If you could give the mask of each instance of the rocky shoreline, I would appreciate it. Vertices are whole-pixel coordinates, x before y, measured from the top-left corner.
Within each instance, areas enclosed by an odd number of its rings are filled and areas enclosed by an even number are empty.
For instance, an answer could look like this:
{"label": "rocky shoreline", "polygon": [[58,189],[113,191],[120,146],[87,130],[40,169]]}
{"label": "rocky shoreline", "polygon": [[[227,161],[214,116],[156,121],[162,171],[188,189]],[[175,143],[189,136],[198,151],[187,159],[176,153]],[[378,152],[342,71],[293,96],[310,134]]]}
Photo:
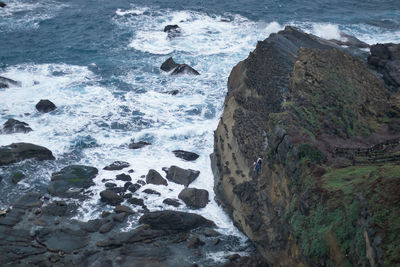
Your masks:
{"label": "rocky shoreline", "polygon": [[[224,105],[224,111],[214,136],[214,152],[211,156],[216,196],[235,223],[254,243],[266,262],[272,266],[295,266],[394,265],[399,263],[400,249],[395,240],[400,231],[396,217],[400,209],[400,204],[397,193],[400,187],[399,146],[397,141],[400,134],[398,126],[400,114],[399,90],[400,64],[400,44],[378,44],[370,47],[371,54],[360,49],[366,46],[353,37],[351,42],[344,43],[333,40],[325,40],[292,27],[287,28],[258,43],[256,48],[248,57],[233,68],[228,81],[228,91]],[[264,156],[260,175],[254,172],[253,163],[259,156]]]}

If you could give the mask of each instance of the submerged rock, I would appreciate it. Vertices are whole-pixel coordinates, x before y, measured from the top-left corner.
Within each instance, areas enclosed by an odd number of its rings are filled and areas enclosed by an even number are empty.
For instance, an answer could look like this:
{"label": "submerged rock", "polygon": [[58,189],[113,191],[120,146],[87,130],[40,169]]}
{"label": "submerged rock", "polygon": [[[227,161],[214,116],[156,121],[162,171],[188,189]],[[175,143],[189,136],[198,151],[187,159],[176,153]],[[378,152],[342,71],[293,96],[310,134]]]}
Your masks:
{"label": "submerged rock", "polygon": [[164,32],[168,33],[168,38],[174,38],[180,36],[181,32],[181,28],[177,25],[176,24],[174,25],[168,25],[164,27]]}
{"label": "submerged rock", "polygon": [[168,184],[166,180],[155,170],[151,168],[146,176],[146,183],[148,184],[163,185],[167,186]]}
{"label": "submerged rock", "polygon": [[179,167],[175,166],[172,166],[168,169],[163,169],[165,170],[167,174],[166,178],[169,180],[179,184],[181,184],[187,187],[190,183],[191,183],[199,176],[200,172],[200,171],[193,170],[189,169],[183,169]]}
{"label": "submerged rock", "polygon": [[13,119],[9,119],[4,123],[2,132],[6,134],[19,133],[27,133],[31,131],[33,131],[32,130],[27,123],[23,122]]}
{"label": "submerged rock", "polygon": [[186,64],[179,64],[174,61],[172,57],[170,57],[161,65],[160,69],[167,72],[173,71],[169,74],[174,75],[183,74],[200,75],[200,73],[188,65]]}
{"label": "submerged rock", "polygon": [[45,99],[47,100],[40,100],[36,105],[36,109],[40,112],[42,112],[47,113],[56,109],[56,108],[55,104],[51,102],[52,101]]}
{"label": "submerged rock", "polygon": [[178,207],[182,205],[179,201],[180,200],[168,198],[166,199],[164,199],[163,203],[171,206]]}
{"label": "submerged rock", "polygon": [[134,142],[130,144],[129,143],[129,148],[132,149],[139,149],[149,145],[151,145],[151,143],[145,141],[141,141],[136,143]]}
{"label": "submerged rock", "polygon": [[93,179],[97,176],[98,172],[97,168],[89,166],[79,165],[72,165],[65,167],[58,172],[53,173],[52,175],[50,184],[48,188],[49,193],[56,196],[77,198],[82,197],[81,192],[85,189],[89,188],[90,186],[94,185]]}
{"label": "submerged rock", "polygon": [[196,209],[205,207],[209,201],[209,195],[208,191],[203,189],[190,188],[186,188],[182,190],[178,196],[178,198],[182,200],[188,207]]}
{"label": "submerged rock", "polygon": [[53,160],[55,159],[51,151],[44,147],[28,143],[14,143],[7,146],[0,147],[0,165],[7,165],[28,159],[33,158],[39,160]]}
{"label": "submerged rock", "polygon": [[210,221],[199,215],[193,213],[189,213],[177,211],[172,211],[168,210],[166,211],[162,211],[150,212],[142,216],[139,220],[140,223],[147,224],[153,229],[168,230],[188,231],[200,227],[213,227],[215,226],[214,222]]}
{"label": "submerged rock", "polygon": [[127,162],[121,161],[116,161],[111,164],[103,168],[105,170],[113,171],[114,170],[121,170],[130,166],[131,165]]}
{"label": "submerged rock", "polygon": [[171,151],[175,154],[176,157],[181,158],[187,161],[192,161],[196,160],[199,156],[199,155],[195,153],[182,150],[173,150],[175,151]]}
{"label": "submerged rock", "polygon": [[100,193],[101,201],[105,202],[111,205],[117,206],[118,205],[124,201],[123,197],[122,197],[114,191],[108,189],[101,192]]}
{"label": "submerged rock", "polygon": [[146,189],[142,191],[147,194],[152,194],[160,196],[162,194],[152,189]]}
{"label": "submerged rock", "polygon": [[0,8],[2,8],[6,7],[6,4],[4,2],[0,2]]}

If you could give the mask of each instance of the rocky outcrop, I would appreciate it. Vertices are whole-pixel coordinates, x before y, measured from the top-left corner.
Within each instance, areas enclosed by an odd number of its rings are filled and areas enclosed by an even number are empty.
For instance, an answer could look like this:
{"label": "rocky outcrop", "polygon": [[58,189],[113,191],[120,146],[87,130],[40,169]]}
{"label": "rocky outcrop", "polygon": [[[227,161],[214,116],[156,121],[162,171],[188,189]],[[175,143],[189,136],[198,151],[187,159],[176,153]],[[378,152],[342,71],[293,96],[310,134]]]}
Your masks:
{"label": "rocky outcrop", "polygon": [[[0,76],[0,89],[3,88],[9,88],[11,86],[21,86],[21,82],[16,81],[5,77]],[[0,6],[1,8],[1,4]]]}
{"label": "rocky outcrop", "polygon": [[8,165],[14,163],[33,158],[37,160],[53,160],[55,159],[51,151],[44,147],[28,143],[14,143],[10,145],[0,147],[0,166],[4,165]]}
{"label": "rocky outcrop", "polygon": [[371,53],[368,58],[368,63],[379,71],[383,75],[383,79],[387,85],[391,87],[395,92],[399,91],[400,87],[400,44],[386,43],[388,44],[378,44],[371,46],[370,51]]}
{"label": "rocky outcrop", "polygon": [[179,64],[174,61],[172,57],[170,57],[161,65],[160,69],[167,72],[172,72],[169,74],[173,75],[184,74],[196,75],[200,75],[200,73],[188,65],[186,64]]}
{"label": "rocky outcrop", "polygon": [[47,113],[52,111],[56,109],[56,105],[52,102],[51,101],[46,99],[45,100],[41,99],[36,105],[36,109],[40,112]]}
{"label": "rocky outcrop", "polygon": [[23,122],[13,119],[9,119],[4,123],[2,132],[6,134],[19,133],[27,133],[31,131],[33,131],[32,130],[27,123]]}
{"label": "rocky outcrop", "polygon": [[[352,167],[353,161],[335,153],[337,147],[367,148],[390,139],[395,139],[400,135],[390,130],[390,125],[394,125],[400,110],[399,94],[388,91],[380,80],[357,55],[354,50],[340,47],[335,43],[302,32],[292,27],[286,27],[283,31],[271,35],[257,46],[247,59],[239,63],[233,68],[228,81],[228,91],[224,105],[224,111],[214,136],[214,151],[211,157],[215,183],[214,188],[217,200],[222,204],[235,223],[254,243],[265,260],[272,266],[356,265],[369,263],[390,264],[397,262],[399,249],[391,250],[394,245],[391,238],[398,234],[398,229],[385,227],[392,215],[400,210],[395,192],[389,188],[399,188],[399,179],[391,180],[391,172],[400,170],[394,162],[378,165],[365,161],[362,166]],[[253,162],[260,156],[264,157],[260,174],[253,171]],[[387,147],[383,153],[399,153],[399,147]],[[376,217],[377,213],[382,214],[380,209],[385,211],[386,216]],[[387,197],[384,202],[378,201],[384,193]],[[362,223],[362,218],[366,218],[374,223]],[[369,200],[361,203],[360,196]],[[379,189],[370,190],[378,185]]]}
{"label": "rocky outcrop", "polygon": [[129,148],[132,149],[139,149],[149,145],[151,145],[151,143],[144,141],[140,141],[138,142],[131,142],[133,143],[129,144]]}
{"label": "rocky outcrop", "polygon": [[50,184],[48,188],[49,193],[56,196],[63,197],[78,198],[83,197],[82,192],[83,190],[88,188],[94,184],[93,179],[97,176],[98,172],[97,168],[88,166],[78,165],[71,165],[66,167],[65,167],[59,171],[52,174]]}

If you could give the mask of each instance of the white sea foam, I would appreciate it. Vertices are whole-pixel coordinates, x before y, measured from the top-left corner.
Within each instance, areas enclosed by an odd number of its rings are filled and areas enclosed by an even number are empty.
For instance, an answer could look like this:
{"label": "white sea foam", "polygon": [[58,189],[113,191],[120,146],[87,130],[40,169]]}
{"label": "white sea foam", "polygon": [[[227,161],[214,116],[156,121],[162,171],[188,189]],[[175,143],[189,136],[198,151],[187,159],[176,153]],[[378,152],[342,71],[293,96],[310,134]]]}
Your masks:
{"label": "white sea foam", "polygon": [[312,25],[312,32],[313,34],[325,39],[329,39],[327,40],[333,39],[340,40],[341,38],[340,32],[339,25],[327,23],[328,24],[323,24],[317,23]]}

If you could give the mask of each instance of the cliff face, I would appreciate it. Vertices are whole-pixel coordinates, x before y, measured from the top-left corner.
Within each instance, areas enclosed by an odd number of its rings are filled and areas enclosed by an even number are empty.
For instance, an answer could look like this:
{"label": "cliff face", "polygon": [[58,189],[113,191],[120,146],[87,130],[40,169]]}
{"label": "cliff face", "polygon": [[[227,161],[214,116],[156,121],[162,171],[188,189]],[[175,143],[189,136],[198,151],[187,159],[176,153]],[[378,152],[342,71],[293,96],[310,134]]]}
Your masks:
{"label": "cliff face", "polygon": [[[287,26],[284,31],[272,35],[257,46],[247,59],[237,64],[230,74],[224,111],[214,137],[214,152],[211,156],[217,197],[238,226],[255,244],[267,262],[274,266],[345,265],[391,264],[400,262],[398,238],[400,233],[400,198],[398,193],[400,189],[399,116],[400,106],[398,93],[390,93],[381,80],[359,59],[351,55],[350,50],[344,50],[333,43],[302,32]],[[264,157],[261,174],[253,173],[253,163],[259,155]]]}

